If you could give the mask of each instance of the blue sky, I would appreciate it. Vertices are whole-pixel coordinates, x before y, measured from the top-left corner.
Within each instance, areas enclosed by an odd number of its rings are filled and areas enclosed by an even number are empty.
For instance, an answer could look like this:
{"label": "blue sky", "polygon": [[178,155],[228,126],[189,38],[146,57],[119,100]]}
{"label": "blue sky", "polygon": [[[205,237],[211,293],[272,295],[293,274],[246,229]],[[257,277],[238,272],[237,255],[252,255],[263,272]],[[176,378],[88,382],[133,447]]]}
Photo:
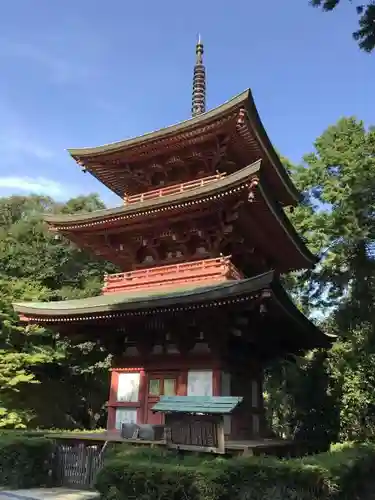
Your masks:
{"label": "blue sky", "polygon": [[308,6],[308,0],[223,1],[179,2],[170,0],[127,2],[123,0],[13,0],[3,3],[0,21],[0,194],[39,192],[61,199],[97,191],[108,205],[120,204],[120,200],[88,174],[83,174],[64,149],[71,147],[94,146],[127,138],[184,120],[190,116],[191,85],[196,37],[200,31],[205,45],[205,60],[208,82],[208,108],[216,106],[249,87],[253,92],[259,112],[271,139],[280,152],[295,162],[311,150],[314,139],[343,115],[355,115],[368,125],[375,124],[373,92],[375,73],[375,56],[361,53],[349,34],[357,28],[354,7],[345,2],[333,13],[325,14]]}

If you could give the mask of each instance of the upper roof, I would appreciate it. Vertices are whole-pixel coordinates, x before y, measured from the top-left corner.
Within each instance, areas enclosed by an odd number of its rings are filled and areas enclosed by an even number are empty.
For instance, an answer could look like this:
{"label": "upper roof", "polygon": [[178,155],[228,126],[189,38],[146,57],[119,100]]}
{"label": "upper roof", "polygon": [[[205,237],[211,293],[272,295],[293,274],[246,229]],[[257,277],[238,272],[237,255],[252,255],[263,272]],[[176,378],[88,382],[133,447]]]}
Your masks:
{"label": "upper roof", "polygon": [[[271,143],[260,119],[250,88],[227,102],[211,110],[179,123],[162,129],[133,138],[97,147],[77,148],[68,149],[68,151],[75,160],[85,165],[86,169],[112,190],[123,197],[125,189],[124,181],[116,170],[117,165],[104,165],[99,163],[110,155],[121,154],[121,162],[130,163],[140,159],[146,154],[151,158],[159,154],[164,145],[168,142],[168,149],[173,151],[172,144],[177,151],[184,142],[202,142],[209,132],[213,136],[222,132],[224,126],[231,117],[235,118],[237,113],[243,108],[246,112],[245,122],[251,135],[259,145],[263,159],[269,163],[277,186],[278,197],[284,205],[295,205],[299,199],[299,194]],[[92,159],[93,163],[87,162]]]}
{"label": "upper roof", "polygon": [[271,293],[271,299],[277,307],[285,321],[281,329],[292,330],[302,336],[298,342],[306,348],[322,347],[327,346],[332,342],[332,338],[324,334],[297,309],[275,276],[273,272],[269,272],[247,279],[230,281],[218,284],[208,285],[202,285],[192,284],[156,290],[143,290],[132,292],[111,294],[82,299],[52,302],[19,302],[13,304],[14,308],[24,320],[42,323],[54,323],[78,321],[97,321],[126,316],[153,314],[160,312],[193,310],[197,307],[221,306],[234,302],[245,301],[262,291],[267,291]]}
{"label": "upper roof", "polygon": [[95,147],[73,148],[68,148],[68,152],[76,159],[82,159],[93,156],[98,157],[111,153],[120,152],[126,153],[136,147],[145,146],[149,146],[156,141],[165,140],[182,132],[186,133],[192,131],[195,127],[209,124],[225,115],[246,105],[250,100],[253,101],[252,97],[251,90],[247,90],[235,96],[223,104],[210,110],[173,125],[135,137]]}

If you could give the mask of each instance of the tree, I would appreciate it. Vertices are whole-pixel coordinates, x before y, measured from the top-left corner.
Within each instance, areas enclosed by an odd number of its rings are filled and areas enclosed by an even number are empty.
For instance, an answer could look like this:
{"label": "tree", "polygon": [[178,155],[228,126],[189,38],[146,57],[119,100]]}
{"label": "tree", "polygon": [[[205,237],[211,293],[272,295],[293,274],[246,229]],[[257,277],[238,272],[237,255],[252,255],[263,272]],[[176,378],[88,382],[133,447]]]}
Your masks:
{"label": "tree", "polygon": [[339,435],[339,413],[336,394],[332,394],[329,366],[330,360],[326,352],[317,350],[309,353],[302,358],[298,358],[293,361],[278,361],[267,368],[265,382],[266,396],[265,400],[266,414],[273,430],[284,438],[306,441],[313,441],[324,449],[332,442],[336,442]]}
{"label": "tree", "polygon": [[75,345],[54,331],[34,326],[20,326],[12,307],[12,301],[58,300],[90,296],[100,293],[104,272],[114,272],[114,266],[96,259],[63,238],[57,238],[49,232],[43,221],[43,213],[66,213],[87,212],[104,208],[103,204],[96,195],[77,197],[62,205],[47,197],[35,196],[15,196],[0,199],[0,427],[14,427],[31,426],[72,428],[97,426],[104,414],[103,405],[106,398],[108,373],[108,353],[100,346],[93,342]]}
{"label": "tree", "polygon": [[[375,2],[372,0],[366,4],[360,3],[356,6],[356,11],[359,17],[359,29],[353,33],[353,37],[358,42],[361,49],[367,52],[372,52],[375,47]],[[340,4],[341,0],[309,0],[312,6],[321,8],[325,11],[332,11]]]}
{"label": "tree", "polygon": [[[305,156],[303,165],[289,167],[293,173],[293,179],[304,194],[303,203],[290,216],[296,228],[306,239],[310,249],[320,257],[320,261],[314,270],[293,274],[285,281],[306,312],[319,315],[322,328],[328,332],[336,335],[338,339],[326,358],[318,352],[311,354],[298,362],[297,366],[284,363],[275,367],[270,367],[268,385],[271,413],[271,417],[277,420],[279,428],[289,435],[299,433],[305,436],[307,431],[320,428],[323,420],[330,429],[329,436],[336,435],[346,440],[374,436],[375,402],[375,382],[373,371],[375,356],[375,185],[375,132],[354,118],[345,118],[326,130],[315,142],[314,152]],[[275,389],[283,379],[283,390],[276,395],[281,408],[275,416],[272,400]],[[320,386],[320,397],[316,400],[307,397],[315,386]]]}
{"label": "tree", "polygon": [[33,196],[26,197],[16,196],[0,199],[0,273],[7,277],[36,279],[42,284],[53,290],[61,290],[64,286],[65,299],[70,292],[76,294],[77,290],[85,288],[85,283],[91,282],[90,287],[94,288],[93,281],[96,281],[97,291],[99,291],[104,269],[108,272],[114,272],[115,267],[107,263],[98,262],[96,258],[72,244],[64,238],[57,237],[47,230],[42,216],[46,213],[59,213],[89,212],[105,207],[95,194],[85,197],[81,196],[73,199],[62,205],[47,197]]}
{"label": "tree", "polygon": [[[297,184],[305,192],[305,200],[301,207],[296,210],[292,217],[297,228],[306,238],[311,248],[320,258],[320,263],[312,274],[309,301],[314,300],[315,305],[337,306],[343,299],[351,297],[353,306],[354,294],[359,294],[361,306],[366,308],[372,298],[372,277],[374,267],[373,248],[375,240],[375,178],[373,174],[375,167],[375,131],[366,129],[363,123],[353,118],[342,119],[334,126],[328,128],[315,142],[315,151],[304,158],[305,164],[294,169],[294,178]],[[367,314],[365,309],[360,313]],[[350,305],[345,301],[346,308]]]}
{"label": "tree", "polygon": [[33,371],[36,367],[43,366],[58,359],[59,355],[51,346],[45,343],[45,331],[37,326],[25,328],[18,325],[18,320],[12,308],[11,301],[23,299],[28,300],[49,300],[50,292],[36,283],[32,284],[24,280],[0,280],[0,427],[23,427],[32,419],[32,411],[27,408],[18,408],[17,412],[12,406],[14,396],[18,395],[25,387],[38,382]]}

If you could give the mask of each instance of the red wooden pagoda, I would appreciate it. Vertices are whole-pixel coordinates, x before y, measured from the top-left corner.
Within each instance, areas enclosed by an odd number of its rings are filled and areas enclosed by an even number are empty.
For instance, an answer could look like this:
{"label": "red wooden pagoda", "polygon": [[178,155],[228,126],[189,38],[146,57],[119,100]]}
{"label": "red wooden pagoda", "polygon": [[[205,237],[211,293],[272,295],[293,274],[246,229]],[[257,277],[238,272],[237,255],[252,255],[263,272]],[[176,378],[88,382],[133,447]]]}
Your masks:
{"label": "red wooden pagoda", "polygon": [[243,403],[236,413],[225,420],[226,439],[237,440],[260,438],[267,433],[263,414],[262,369],[270,359],[329,345],[329,339],[297,309],[278,281],[281,273],[313,266],[316,260],[292,226],[283,209],[297,205],[299,195],[274,149],[259,118],[250,89],[213,110],[205,111],[205,70],[202,59],[203,47],[199,41],[194,76],[192,118],[176,125],[132,139],[100,147],[70,150],[71,155],[81,167],[122,198],[122,207],[85,214],[45,217],[51,230],[56,231],[78,245],[118,265],[122,272],[105,276],[102,295],[86,299],[44,303],[18,303],[14,305],[23,321],[54,326],[67,334],[101,339],[115,355],[108,407],[108,430],[120,429],[122,423],[161,423],[164,416],[150,411],[161,395],[243,396]]}

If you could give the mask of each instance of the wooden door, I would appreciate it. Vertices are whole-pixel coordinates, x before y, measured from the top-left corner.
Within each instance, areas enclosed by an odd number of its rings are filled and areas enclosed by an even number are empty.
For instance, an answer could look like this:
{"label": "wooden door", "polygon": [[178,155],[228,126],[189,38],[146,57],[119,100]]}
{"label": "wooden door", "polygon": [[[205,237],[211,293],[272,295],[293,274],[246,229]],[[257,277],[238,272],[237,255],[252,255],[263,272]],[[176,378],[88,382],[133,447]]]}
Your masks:
{"label": "wooden door", "polygon": [[151,373],[148,375],[147,398],[147,423],[152,424],[164,424],[164,415],[160,413],[154,413],[151,411],[153,406],[159,401],[160,396],[166,395],[167,396],[173,396],[177,394],[177,374],[170,373],[166,374],[155,373]]}

